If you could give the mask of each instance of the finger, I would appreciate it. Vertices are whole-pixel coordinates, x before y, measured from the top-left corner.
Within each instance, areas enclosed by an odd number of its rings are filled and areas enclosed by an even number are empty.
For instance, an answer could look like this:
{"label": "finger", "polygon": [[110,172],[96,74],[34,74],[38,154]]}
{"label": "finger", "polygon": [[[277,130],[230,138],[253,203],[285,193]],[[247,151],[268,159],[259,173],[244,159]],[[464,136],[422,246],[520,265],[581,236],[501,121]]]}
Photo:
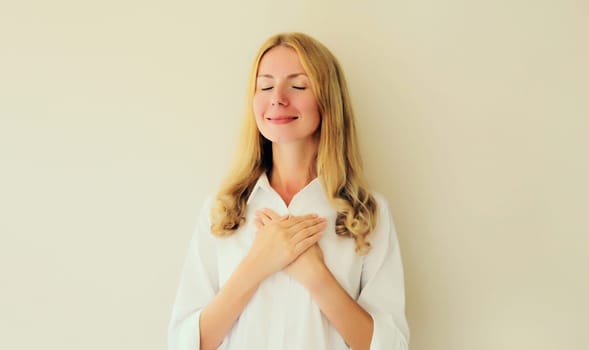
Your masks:
{"label": "finger", "polygon": [[255,212],[257,217],[261,218],[265,218],[268,217],[265,213],[263,209],[262,210],[258,210]]}
{"label": "finger", "polygon": [[321,221],[317,223],[303,228],[294,233],[292,237],[292,240],[295,244],[309,237],[325,230],[326,225],[326,221]]}
{"label": "finger", "polygon": [[296,216],[290,216],[290,217],[285,224],[286,224],[286,227],[291,227],[305,221],[319,218],[317,214],[306,214],[308,215]]}
{"label": "finger", "polygon": [[262,211],[266,216],[273,220],[277,220],[281,218],[277,213],[272,210],[268,208],[266,208],[262,210]]}
{"label": "finger", "polygon": [[262,210],[256,212],[257,216],[257,217],[263,225],[265,225],[269,223],[272,219]]}
{"label": "finger", "polygon": [[258,218],[257,218],[254,220],[254,224],[257,229],[259,229],[263,227],[264,225],[260,219]]}
{"label": "finger", "polygon": [[317,230],[323,230],[328,221],[323,218],[316,218],[312,219],[307,219],[299,222],[289,227],[289,231],[294,235],[300,232],[307,232],[307,236],[311,234]]}
{"label": "finger", "polygon": [[294,252],[297,257],[319,241],[323,235],[323,233],[319,232],[304,239],[299,242],[295,245],[295,249]]}

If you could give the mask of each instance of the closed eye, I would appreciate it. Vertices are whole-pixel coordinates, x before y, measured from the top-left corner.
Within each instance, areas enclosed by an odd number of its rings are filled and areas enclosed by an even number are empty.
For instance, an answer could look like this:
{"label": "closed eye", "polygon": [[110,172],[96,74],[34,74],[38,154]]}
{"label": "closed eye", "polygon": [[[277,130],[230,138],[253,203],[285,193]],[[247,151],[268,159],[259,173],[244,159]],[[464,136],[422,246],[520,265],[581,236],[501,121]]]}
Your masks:
{"label": "closed eye", "polygon": [[261,91],[268,91],[272,89],[273,87],[272,86],[268,87],[260,88]]}
{"label": "closed eye", "polygon": [[292,86],[292,88],[299,90],[305,90],[306,88],[307,87],[299,86]]}

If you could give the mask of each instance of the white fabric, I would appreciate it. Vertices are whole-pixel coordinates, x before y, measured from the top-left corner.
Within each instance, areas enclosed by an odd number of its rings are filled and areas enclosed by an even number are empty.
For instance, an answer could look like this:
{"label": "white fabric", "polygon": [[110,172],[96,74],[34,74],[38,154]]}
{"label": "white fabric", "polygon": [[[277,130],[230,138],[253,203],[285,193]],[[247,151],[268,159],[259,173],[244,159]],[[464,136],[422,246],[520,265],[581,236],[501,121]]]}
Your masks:
{"label": "white fabric", "polygon": [[[372,350],[407,350],[409,332],[404,310],[405,303],[403,271],[398,241],[387,203],[381,196],[375,195],[378,205],[378,224],[369,238],[372,248],[368,256],[362,257],[354,253],[354,239],[339,237],[334,233],[336,213],[330,206],[322,190],[319,180],[315,179],[295,196],[288,207],[277,193],[270,186],[265,174],[258,181],[248,201],[245,224],[233,235],[223,238],[211,235],[209,216],[212,200],[208,200],[203,207],[198,225],[190,244],[174,306],[169,327],[169,350],[199,350],[199,313],[215,295],[247,253],[254,239],[255,231],[253,220],[256,211],[267,207],[282,215],[299,215],[315,213],[328,219],[327,228],[319,243],[324,255],[325,263],[341,285],[373,318],[374,330],[371,345]],[[327,350],[348,349],[343,339],[322,313],[305,288],[285,273],[281,271],[264,280],[219,348],[226,350],[279,350]]]}

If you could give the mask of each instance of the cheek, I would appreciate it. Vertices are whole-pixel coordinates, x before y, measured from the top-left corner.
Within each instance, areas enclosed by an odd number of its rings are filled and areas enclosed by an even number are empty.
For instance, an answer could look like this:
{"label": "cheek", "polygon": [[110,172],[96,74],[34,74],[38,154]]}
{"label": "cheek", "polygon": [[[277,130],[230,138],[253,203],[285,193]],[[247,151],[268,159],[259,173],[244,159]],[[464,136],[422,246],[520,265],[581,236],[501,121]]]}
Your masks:
{"label": "cheek", "polygon": [[253,102],[253,110],[256,117],[256,119],[260,118],[264,115],[265,109],[265,105],[264,98],[259,95],[254,95]]}
{"label": "cheek", "polygon": [[312,115],[316,116],[319,120],[321,119],[320,114],[319,107],[314,98],[313,99],[309,99],[306,101],[305,102],[305,109],[308,115]]}
{"label": "cheek", "polygon": [[262,132],[263,128],[264,128],[263,123],[263,118],[265,111],[264,103],[263,102],[263,98],[257,95],[254,95],[254,97],[252,101],[253,111],[255,119],[254,118],[258,131]]}

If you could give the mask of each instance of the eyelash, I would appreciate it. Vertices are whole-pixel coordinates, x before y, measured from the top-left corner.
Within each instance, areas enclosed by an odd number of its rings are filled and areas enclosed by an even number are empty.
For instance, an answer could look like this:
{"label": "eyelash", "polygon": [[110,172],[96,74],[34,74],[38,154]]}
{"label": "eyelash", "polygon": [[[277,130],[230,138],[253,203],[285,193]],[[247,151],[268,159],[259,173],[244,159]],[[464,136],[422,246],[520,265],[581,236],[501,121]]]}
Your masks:
{"label": "eyelash", "polygon": [[[305,90],[306,88],[307,87],[296,86],[292,86],[293,89],[300,90]],[[272,89],[274,87],[268,87],[264,88],[260,88],[261,91],[268,91]]]}

